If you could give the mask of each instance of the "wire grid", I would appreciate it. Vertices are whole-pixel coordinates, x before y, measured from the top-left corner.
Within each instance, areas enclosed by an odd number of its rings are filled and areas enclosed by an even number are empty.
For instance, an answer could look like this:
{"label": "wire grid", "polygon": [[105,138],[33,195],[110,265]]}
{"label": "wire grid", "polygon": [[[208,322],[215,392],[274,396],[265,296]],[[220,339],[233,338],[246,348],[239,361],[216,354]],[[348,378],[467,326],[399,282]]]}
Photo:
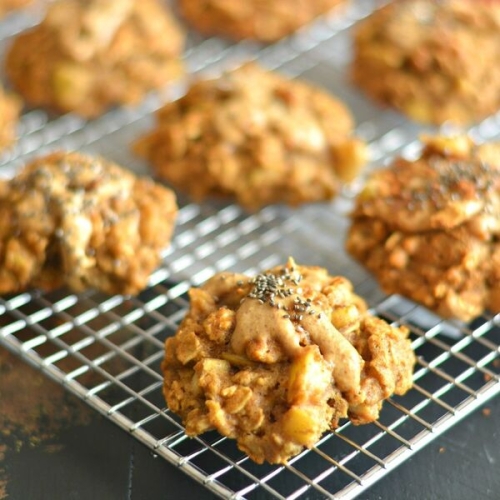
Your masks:
{"label": "wire grid", "polygon": [[[356,186],[331,204],[311,205],[293,211],[283,207],[268,207],[250,216],[236,206],[208,203],[197,205],[182,199],[174,243],[165,252],[162,266],[151,276],[149,287],[137,297],[107,296],[92,290],[77,295],[65,290],[45,293],[35,290],[0,299],[0,342],[37,367],[180,469],[221,497],[257,499],[276,498],[352,498],[500,391],[500,316],[486,315],[468,325],[443,320],[398,295],[385,296],[366,272],[346,256],[343,248],[347,214]],[[406,396],[388,399],[377,423],[356,427],[346,421],[336,432],[326,434],[313,450],[306,450],[283,466],[256,465],[237,449],[233,442],[214,432],[188,439],[178,418],[165,408],[160,371],[165,337],[174,334],[188,307],[186,292],[221,270],[252,273],[284,262],[288,255],[294,255],[299,263],[317,264],[348,277],[371,307],[371,312],[394,324],[409,326],[418,361],[413,388]],[[413,155],[417,150],[419,129],[397,113],[379,110],[350,87],[345,77],[349,56],[349,27],[373,10],[381,2],[358,0],[342,11],[335,12],[286,40],[265,48],[247,42],[231,45],[217,39],[192,39],[185,58],[192,72],[214,72],[247,59],[258,59],[269,67],[319,83],[344,100],[352,108],[359,124],[357,130],[369,143],[373,164],[385,163],[393,154]],[[115,110],[90,123],[70,115],[51,120],[40,110],[25,114],[20,129],[21,139],[9,156],[3,158],[2,175],[9,175],[31,155],[58,148],[76,149],[102,154],[139,172],[146,170],[129,152],[129,142],[151,126],[151,113],[161,105],[162,97],[152,94],[137,108]],[[493,116],[468,131],[478,141],[500,137],[500,116]],[[25,15],[0,30],[4,42],[37,19]],[[183,86],[169,88],[168,99],[180,95]]]}

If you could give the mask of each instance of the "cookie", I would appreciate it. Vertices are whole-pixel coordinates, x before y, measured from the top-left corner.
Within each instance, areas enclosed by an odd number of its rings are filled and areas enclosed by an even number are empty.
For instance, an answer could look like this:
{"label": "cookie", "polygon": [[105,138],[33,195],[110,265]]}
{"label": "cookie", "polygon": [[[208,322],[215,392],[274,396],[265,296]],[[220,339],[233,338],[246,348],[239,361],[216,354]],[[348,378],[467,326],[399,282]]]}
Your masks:
{"label": "cookie", "polygon": [[294,206],[308,202],[330,200],[337,194],[343,181],[351,181],[357,174],[365,160],[365,144],[353,136],[353,120],[349,111],[342,103],[325,92],[304,82],[290,80],[276,73],[268,71],[254,64],[246,64],[215,79],[195,82],[182,99],[166,104],[157,114],[157,126],[135,144],[135,150],[152,164],[155,174],[197,201],[210,197],[230,197],[251,211],[270,204],[283,203]]}
{"label": "cookie", "polygon": [[1,18],[15,10],[21,9],[25,7],[33,2],[33,0],[0,0],[0,18]]}
{"label": "cookie", "polygon": [[375,171],[368,180],[356,203],[346,244],[348,252],[363,264],[374,274],[384,291],[402,295],[422,304],[443,317],[469,321],[483,313],[486,308],[495,313],[500,312],[500,143],[476,145],[466,136],[446,137],[425,137],[422,155],[413,161],[397,157],[388,168]]}
{"label": "cookie", "polygon": [[60,0],[50,5],[46,16],[42,23],[16,37],[7,53],[6,60],[6,72],[13,86],[31,106],[43,107],[60,112],[74,112],[88,118],[96,117],[114,105],[137,103],[148,91],[159,88],[183,74],[182,54],[184,39],[182,31],[163,5],[157,0],[142,0],[138,2],[131,0]]}
{"label": "cookie", "polygon": [[190,289],[190,307],[175,336],[166,339],[164,363],[164,393],[169,409],[181,416],[188,435],[193,436],[214,429],[223,435],[236,440],[238,447],[256,462],[283,463],[306,448],[312,448],[324,432],[337,426],[340,419],[348,417],[357,425],[377,419],[384,399],[393,394],[403,394],[411,388],[415,357],[405,327],[396,328],[367,313],[364,301],[354,293],[351,283],[343,277],[331,276],[321,267],[297,266],[291,258],[288,263],[252,277],[230,273],[217,274],[201,287]]}
{"label": "cookie", "polygon": [[0,86],[0,152],[12,145],[15,141],[17,136],[17,126],[19,119],[21,104],[17,97],[7,92]]}
{"label": "cookie", "polygon": [[50,290],[65,286],[75,291],[94,288],[110,294],[136,294],[146,286],[150,273],[160,264],[160,253],[170,242],[177,211],[174,193],[146,178],[141,178],[111,162],[77,153],[56,152],[32,161],[11,180],[0,180],[0,294],[18,292],[34,287]]}
{"label": "cookie", "polygon": [[402,0],[393,2],[372,14],[356,28],[354,39],[354,58],[352,66],[352,80],[370,97],[383,104],[396,108],[418,122],[440,124],[448,121],[460,124],[474,122],[500,110],[500,68],[497,63],[500,57],[500,3],[478,0]]}
{"label": "cookie", "polygon": [[290,34],[332,8],[346,0],[275,0],[271,2],[267,0],[247,0],[243,2],[228,0],[178,0],[179,9],[184,18],[196,29],[206,35],[218,35],[236,40],[252,39],[264,42],[273,42]]}

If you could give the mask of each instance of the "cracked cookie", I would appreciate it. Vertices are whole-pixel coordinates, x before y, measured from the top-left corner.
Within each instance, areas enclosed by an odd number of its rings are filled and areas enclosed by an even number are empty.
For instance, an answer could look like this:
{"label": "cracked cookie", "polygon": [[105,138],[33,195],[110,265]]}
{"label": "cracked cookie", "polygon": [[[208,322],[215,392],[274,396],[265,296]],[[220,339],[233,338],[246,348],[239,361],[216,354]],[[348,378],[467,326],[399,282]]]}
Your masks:
{"label": "cracked cookie", "polygon": [[438,124],[448,121],[460,124],[478,121],[500,109],[500,68],[497,63],[500,57],[500,3],[472,0],[402,0],[393,2],[372,14],[356,28],[354,39],[354,59],[352,67],[352,80],[372,98],[379,102],[396,108],[416,121]]}
{"label": "cracked cookie", "polygon": [[403,394],[411,388],[415,359],[406,327],[396,328],[367,313],[364,301],[354,293],[350,282],[342,277],[330,276],[324,268],[309,266],[297,266],[291,258],[288,263],[251,278],[241,274],[219,273],[199,288],[190,289],[190,308],[175,336],[166,339],[164,363],[164,393],[169,409],[181,416],[188,435],[193,436],[215,428],[222,435],[236,440],[238,447],[256,462],[283,463],[306,448],[312,448],[324,432],[337,426],[340,419],[348,417],[356,424],[368,423],[378,418],[383,400],[394,394]]}
{"label": "cracked cookie", "polygon": [[196,29],[206,35],[218,35],[227,37],[235,40],[252,39],[264,42],[271,42],[276,41],[292,33],[345,0],[275,0],[271,2],[267,0],[247,0],[243,2],[239,2],[232,0],[179,0],[179,9],[184,18]]}
{"label": "cracked cookie", "polygon": [[45,18],[41,24],[16,37],[7,53],[6,60],[6,72],[12,84],[30,105],[43,107],[60,112],[75,112],[87,118],[96,117],[113,105],[137,103],[148,91],[159,88],[183,74],[182,55],[184,36],[176,22],[158,0],[61,0],[50,5]]}
{"label": "cracked cookie", "polygon": [[443,317],[469,321],[478,316],[487,308],[496,314],[500,308],[500,143],[476,145],[466,136],[446,137],[424,137],[424,146],[420,157],[413,161],[397,157],[389,168],[375,171],[369,178],[356,203],[346,244],[348,252],[363,264],[375,275],[384,291],[404,295],[434,311]]}
{"label": "cracked cookie", "polygon": [[157,126],[135,144],[135,151],[150,162],[156,175],[198,201],[211,197],[234,197],[238,203],[252,211],[269,204],[284,203],[293,206],[309,202],[329,200],[335,196],[343,181],[348,182],[356,176],[365,160],[366,149],[364,143],[353,136],[353,121],[349,110],[338,100],[323,91],[304,82],[294,81],[250,63],[214,79],[195,82],[182,99],[166,104],[157,114]]}
{"label": "cracked cookie", "polygon": [[149,275],[161,261],[160,251],[169,245],[177,212],[175,197],[171,191],[146,178],[140,178],[111,162],[77,153],[56,152],[29,162],[12,180],[0,180],[0,294],[12,293],[35,287],[50,291],[65,285],[76,292],[93,287],[107,293],[136,294],[146,286]]}

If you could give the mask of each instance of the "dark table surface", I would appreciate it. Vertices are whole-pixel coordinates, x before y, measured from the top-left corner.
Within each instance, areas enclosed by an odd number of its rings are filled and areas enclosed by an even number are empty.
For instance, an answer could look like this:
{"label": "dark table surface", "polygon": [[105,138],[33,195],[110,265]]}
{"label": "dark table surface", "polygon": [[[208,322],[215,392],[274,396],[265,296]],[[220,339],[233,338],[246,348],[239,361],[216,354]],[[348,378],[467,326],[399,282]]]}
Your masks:
{"label": "dark table surface", "polygon": [[[10,500],[114,500],[209,499],[215,496],[162,459],[154,457],[149,450],[116,426],[87,407],[79,403],[70,394],[63,402],[86,419],[78,418],[79,424],[73,426],[71,412],[66,423],[52,435],[41,440],[30,441],[26,436],[16,439],[0,434],[0,445],[8,446],[0,463],[0,479]],[[358,497],[364,500],[407,499],[465,500],[500,499],[500,398],[495,398],[444,434]],[[5,399],[0,390],[0,409],[11,402]],[[310,493],[306,498],[310,500],[323,497]],[[52,382],[42,389],[50,392]],[[25,366],[26,373],[31,376],[32,369]]]}

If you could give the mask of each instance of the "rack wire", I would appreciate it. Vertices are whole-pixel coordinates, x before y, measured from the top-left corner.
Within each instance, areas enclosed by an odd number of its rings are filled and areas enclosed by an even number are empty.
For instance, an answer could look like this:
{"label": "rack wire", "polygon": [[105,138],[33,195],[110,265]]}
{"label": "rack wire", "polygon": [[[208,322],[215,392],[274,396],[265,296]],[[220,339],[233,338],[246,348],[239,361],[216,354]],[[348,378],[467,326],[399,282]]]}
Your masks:
{"label": "rack wire", "polygon": [[[353,498],[500,391],[500,315],[485,315],[468,325],[443,320],[398,295],[384,296],[372,278],[344,254],[343,245],[352,192],[348,191],[331,204],[311,205],[295,210],[274,206],[253,214],[244,213],[238,206],[207,203],[196,205],[183,198],[172,246],[165,251],[161,267],[152,275],[147,289],[137,297],[107,296],[92,290],[77,295],[65,289],[45,294],[37,290],[0,298],[0,343],[31,363],[154,451],[223,498],[241,499]],[[357,427],[347,422],[334,432],[326,434],[312,450],[306,450],[283,466],[256,465],[237,449],[233,442],[214,432],[188,439],[178,418],[164,406],[160,368],[165,338],[174,333],[188,306],[185,292],[221,270],[251,273],[282,263],[292,254],[299,263],[320,265],[349,278],[370,306],[372,312],[394,324],[409,326],[418,361],[413,388],[406,396],[388,399],[377,423]],[[349,104],[358,122],[357,132],[370,144],[372,166],[382,164],[395,154],[414,155],[421,130],[397,113],[377,108],[350,86],[345,77],[350,54],[349,33],[352,26],[382,3],[374,0],[353,0],[348,7],[335,11],[282,42],[264,48],[248,42],[229,44],[220,40],[191,37],[185,59],[192,73],[212,73],[249,59],[257,59],[266,66],[322,85]],[[151,95],[137,108],[119,108],[90,123],[70,114],[52,120],[40,110],[23,115],[18,145],[0,161],[1,176],[9,176],[31,156],[57,148],[77,149],[109,158],[142,174],[146,167],[130,154],[129,143],[151,125],[151,115],[165,99],[173,99],[184,91],[181,85],[169,88],[167,96]],[[468,131],[478,141],[500,138],[500,115],[493,116]],[[3,48],[18,31],[35,23],[37,18],[25,13],[0,26]]]}

